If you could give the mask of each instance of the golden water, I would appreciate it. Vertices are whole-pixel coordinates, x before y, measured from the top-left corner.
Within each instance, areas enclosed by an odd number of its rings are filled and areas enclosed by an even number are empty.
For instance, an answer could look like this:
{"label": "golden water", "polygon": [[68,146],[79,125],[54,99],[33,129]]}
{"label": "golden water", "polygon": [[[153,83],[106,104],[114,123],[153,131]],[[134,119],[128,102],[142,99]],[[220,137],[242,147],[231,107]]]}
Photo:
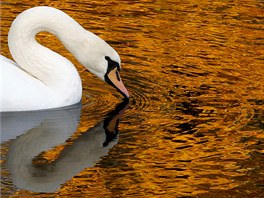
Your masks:
{"label": "golden water", "polygon": [[[122,114],[108,115],[120,101],[120,95],[113,89],[99,80],[83,68],[52,34],[42,33],[37,38],[40,42],[71,60],[77,67],[83,80],[83,104],[78,127],[62,142],[43,149],[32,158],[30,168],[35,167],[31,178],[48,183],[56,183],[56,178],[70,176],[58,182],[58,188],[51,192],[44,193],[43,189],[32,191],[21,188],[15,184],[13,178],[26,179],[11,173],[10,167],[15,164],[20,168],[18,159],[23,160],[22,155],[30,155],[42,145],[45,137],[36,137],[45,126],[47,131],[52,122],[71,123],[72,114],[45,113],[45,122],[26,131],[19,137],[2,143],[2,166],[1,170],[2,180],[2,196],[23,197],[56,197],[178,197],[188,196],[207,197],[264,197],[264,30],[264,3],[260,0],[219,0],[213,1],[183,0],[144,0],[140,1],[126,0],[101,1],[97,0],[29,1],[14,1],[1,1],[1,54],[11,58],[7,47],[7,33],[10,25],[17,14],[28,8],[39,5],[53,6],[66,12],[87,29],[95,33],[112,45],[120,54],[122,61],[122,78],[131,95],[130,104]],[[115,124],[120,117],[119,135],[109,147],[107,152],[99,155],[94,164],[81,166],[80,171],[75,163],[89,161],[93,154],[92,146],[96,144],[93,134],[97,126],[110,120]],[[42,115],[33,114],[32,119]],[[79,112],[78,108],[69,111]],[[30,115],[20,115],[24,118]],[[104,143],[105,137],[100,137]]]}

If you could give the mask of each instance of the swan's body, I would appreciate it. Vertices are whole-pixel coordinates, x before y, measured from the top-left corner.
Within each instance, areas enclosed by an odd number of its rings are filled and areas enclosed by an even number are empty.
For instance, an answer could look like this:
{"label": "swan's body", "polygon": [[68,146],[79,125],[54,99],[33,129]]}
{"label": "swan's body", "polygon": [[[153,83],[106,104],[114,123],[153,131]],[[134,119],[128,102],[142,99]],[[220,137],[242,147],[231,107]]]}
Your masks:
{"label": "swan's body", "polygon": [[2,92],[1,111],[14,111],[37,110],[46,109],[59,107],[74,104],[80,101],[82,92],[82,88],[80,79],[78,73],[75,76],[76,80],[71,80],[72,84],[70,85],[68,90],[63,91],[63,87],[60,87],[61,93],[55,91],[45,84],[36,78],[30,75],[23,70],[14,62],[13,63],[9,60],[2,56],[1,57],[2,69],[3,73],[2,78],[3,83],[2,88]]}
{"label": "swan's body", "polygon": [[[16,63],[2,56],[0,70],[2,74],[0,98],[0,111],[20,111],[37,110],[55,108],[72,105],[81,101],[82,91],[81,79],[74,65],[67,59],[47,48],[39,44],[35,39],[35,35],[41,31],[47,31],[52,33],[60,39],[64,45],[77,59],[82,64],[89,70],[103,80],[108,81],[118,89],[124,95],[128,97],[128,94],[120,79],[117,84],[113,78],[118,78],[117,73],[115,77],[111,73],[117,72],[118,67],[120,67],[120,59],[116,51],[107,44],[107,43],[97,36],[81,27],[78,23],[62,11],[48,7],[36,7],[25,11],[18,16],[13,22],[8,35],[8,42],[10,51]],[[112,68],[108,58],[113,62],[117,65]]]}

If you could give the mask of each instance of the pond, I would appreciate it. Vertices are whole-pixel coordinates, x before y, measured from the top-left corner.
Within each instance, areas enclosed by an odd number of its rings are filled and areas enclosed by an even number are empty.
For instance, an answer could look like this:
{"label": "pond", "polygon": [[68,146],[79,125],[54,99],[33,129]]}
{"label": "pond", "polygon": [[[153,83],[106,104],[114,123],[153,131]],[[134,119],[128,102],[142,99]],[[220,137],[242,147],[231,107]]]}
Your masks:
{"label": "pond", "polygon": [[126,0],[108,0],[52,1],[48,0],[18,1],[1,1],[1,54],[11,58],[7,44],[7,36],[10,25],[16,16],[24,10],[35,6],[44,5],[52,6],[62,10],[71,16],[85,28],[101,37],[117,50],[121,58],[122,66],[121,77],[131,96],[129,103],[122,101],[122,96],[111,87],[87,71],[64,47],[51,33],[41,33],[36,37],[39,42],[71,60],[77,68],[82,79],[83,87],[82,103],[66,108],[34,112],[6,113],[1,114],[1,195],[17,197],[53,197],[57,196],[72,197],[252,197],[264,197],[264,40],[264,3],[260,0],[201,1],[195,0],[144,0],[140,1]]}

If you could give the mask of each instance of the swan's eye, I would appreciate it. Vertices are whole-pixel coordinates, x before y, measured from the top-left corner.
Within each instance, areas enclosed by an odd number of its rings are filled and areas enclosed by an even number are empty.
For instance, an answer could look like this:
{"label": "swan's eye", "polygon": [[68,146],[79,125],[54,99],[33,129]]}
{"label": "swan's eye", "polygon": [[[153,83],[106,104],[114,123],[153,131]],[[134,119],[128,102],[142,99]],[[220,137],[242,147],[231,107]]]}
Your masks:
{"label": "swan's eye", "polygon": [[118,71],[120,71],[120,66],[118,62],[117,64],[117,62],[112,60],[109,56],[105,56],[106,61],[107,59],[108,64],[107,73],[108,73],[114,69],[117,68]]}

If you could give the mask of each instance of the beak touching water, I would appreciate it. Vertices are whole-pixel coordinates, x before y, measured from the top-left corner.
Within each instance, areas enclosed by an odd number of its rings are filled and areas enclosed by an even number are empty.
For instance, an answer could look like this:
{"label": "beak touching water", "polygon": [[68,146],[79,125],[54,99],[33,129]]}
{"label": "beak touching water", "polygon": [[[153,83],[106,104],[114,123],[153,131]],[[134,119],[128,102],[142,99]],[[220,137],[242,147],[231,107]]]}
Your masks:
{"label": "beak touching water", "polygon": [[107,75],[106,82],[107,82],[118,90],[124,97],[128,99],[129,98],[129,94],[122,81],[118,71],[116,67],[115,69],[111,70]]}

